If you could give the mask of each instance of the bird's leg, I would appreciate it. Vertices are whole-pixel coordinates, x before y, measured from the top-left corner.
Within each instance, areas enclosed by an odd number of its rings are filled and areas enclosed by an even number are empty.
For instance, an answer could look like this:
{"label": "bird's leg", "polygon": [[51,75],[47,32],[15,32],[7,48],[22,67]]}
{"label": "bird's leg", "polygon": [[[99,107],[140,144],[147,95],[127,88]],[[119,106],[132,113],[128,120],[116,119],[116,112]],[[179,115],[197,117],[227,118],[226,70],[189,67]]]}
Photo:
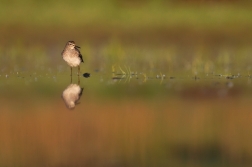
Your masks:
{"label": "bird's leg", "polygon": [[72,85],[72,76],[71,75],[70,79],[71,77],[70,82]]}
{"label": "bird's leg", "polygon": [[71,75],[72,77],[72,67],[70,67],[71,71],[70,77]]}
{"label": "bird's leg", "polygon": [[80,76],[78,74],[78,85],[80,85]]}
{"label": "bird's leg", "polygon": [[78,77],[80,73],[80,66],[78,66]]}

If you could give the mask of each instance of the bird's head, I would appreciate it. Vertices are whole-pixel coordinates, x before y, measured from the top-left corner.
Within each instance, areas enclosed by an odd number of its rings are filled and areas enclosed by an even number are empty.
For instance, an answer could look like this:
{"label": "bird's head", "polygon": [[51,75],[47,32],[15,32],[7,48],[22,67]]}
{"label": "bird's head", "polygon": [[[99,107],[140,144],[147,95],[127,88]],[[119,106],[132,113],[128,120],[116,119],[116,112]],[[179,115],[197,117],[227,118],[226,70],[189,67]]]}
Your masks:
{"label": "bird's head", "polygon": [[69,48],[74,49],[76,46],[74,41],[68,41],[67,45],[68,45]]}
{"label": "bird's head", "polygon": [[69,47],[72,49],[77,48],[81,48],[78,46],[76,46],[74,41],[68,41],[67,46],[68,44],[68,48]]}

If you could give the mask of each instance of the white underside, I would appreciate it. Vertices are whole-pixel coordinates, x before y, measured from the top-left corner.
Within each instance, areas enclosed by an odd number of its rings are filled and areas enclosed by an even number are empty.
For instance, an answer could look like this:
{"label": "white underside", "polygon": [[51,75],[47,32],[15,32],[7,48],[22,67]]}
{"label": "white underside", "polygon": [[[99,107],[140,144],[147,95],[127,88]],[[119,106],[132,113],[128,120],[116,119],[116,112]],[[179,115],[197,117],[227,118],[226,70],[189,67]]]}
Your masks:
{"label": "white underside", "polygon": [[66,56],[62,58],[67,62],[68,65],[72,67],[76,67],[80,65],[81,61],[79,57],[74,57]]}

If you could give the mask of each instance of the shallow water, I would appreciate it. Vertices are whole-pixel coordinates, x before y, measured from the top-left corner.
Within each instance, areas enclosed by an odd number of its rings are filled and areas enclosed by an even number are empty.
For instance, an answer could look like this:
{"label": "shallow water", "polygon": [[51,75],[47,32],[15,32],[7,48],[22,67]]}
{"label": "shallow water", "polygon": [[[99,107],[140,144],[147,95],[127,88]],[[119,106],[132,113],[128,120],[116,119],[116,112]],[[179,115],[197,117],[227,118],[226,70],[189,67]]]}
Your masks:
{"label": "shallow water", "polygon": [[75,76],[71,77],[65,73],[61,74],[31,73],[25,72],[4,74],[0,76],[1,104],[0,129],[1,133],[0,140],[0,166],[7,166],[115,166],[159,166],[174,165],[179,166],[212,165],[219,166],[235,164],[246,165],[251,163],[252,147],[250,140],[252,135],[251,115],[251,78],[247,75],[230,75],[208,74],[193,76],[189,74],[185,75],[168,76],[161,73],[156,75],[150,76],[140,73],[95,72],[94,70],[89,78]]}
{"label": "shallow water", "polygon": [[76,76],[77,69],[73,68],[73,76],[71,77],[69,68],[60,56],[61,47],[49,48],[31,46],[27,48],[22,45],[18,47],[14,46],[1,52],[0,85],[0,100],[1,104],[0,121],[0,166],[198,166],[215,166],[250,165],[252,157],[252,147],[250,140],[252,135],[251,116],[251,108],[252,92],[251,83],[252,79],[250,74],[251,64],[250,47],[227,47],[191,46],[149,47],[125,46],[113,41],[103,46],[96,47],[80,44],[85,63],[81,65],[81,74],[90,73],[91,77]]}

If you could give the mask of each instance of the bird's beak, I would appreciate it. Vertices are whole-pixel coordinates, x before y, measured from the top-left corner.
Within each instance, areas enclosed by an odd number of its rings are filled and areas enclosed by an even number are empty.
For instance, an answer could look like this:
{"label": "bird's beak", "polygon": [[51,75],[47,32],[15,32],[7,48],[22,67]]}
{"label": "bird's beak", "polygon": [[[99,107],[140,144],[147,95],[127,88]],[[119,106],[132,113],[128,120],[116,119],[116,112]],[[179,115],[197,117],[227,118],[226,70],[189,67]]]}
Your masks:
{"label": "bird's beak", "polygon": [[77,48],[81,48],[79,46],[75,46]]}

